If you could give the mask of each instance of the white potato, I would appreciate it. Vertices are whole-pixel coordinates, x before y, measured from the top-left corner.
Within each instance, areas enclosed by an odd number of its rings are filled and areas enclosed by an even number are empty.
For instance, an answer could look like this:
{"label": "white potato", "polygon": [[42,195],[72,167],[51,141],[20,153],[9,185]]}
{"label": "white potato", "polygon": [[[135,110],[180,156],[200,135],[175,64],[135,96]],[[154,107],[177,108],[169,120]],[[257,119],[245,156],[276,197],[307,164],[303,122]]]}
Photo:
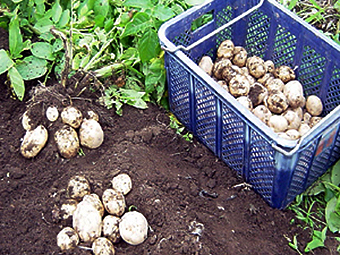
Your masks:
{"label": "white potato", "polygon": [[98,122],[99,122],[99,118],[98,114],[91,110],[90,109],[87,113],[88,115],[88,119],[93,119],[97,121]]}
{"label": "white potato", "polygon": [[120,240],[119,227],[120,218],[116,216],[112,215],[106,215],[108,216],[104,217],[102,227],[104,228],[102,229],[103,235],[104,237],[108,238],[111,242],[116,243]]}
{"label": "white potato", "polygon": [[82,122],[83,121],[83,117],[81,111],[76,108],[72,106],[68,106],[62,110],[61,115],[62,122],[69,125],[74,128],[78,128]]}
{"label": "white potato", "polygon": [[130,176],[127,174],[123,173],[114,177],[111,182],[112,184],[112,188],[123,193],[123,195],[125,195],[129,193],[131,191],[132,187],[132,182]]}
{"label": "white potato", "polygon": [[112,189],[106,189],[103,193],[102,198],[103,204],[108,213],[109,213],[116,216],[122,216],[125,211],[126,204],[124,194],[119,191]]}
{"label": "white potato", "polygon": [[104,138],[104,134],[102,129],[100,125],[96,120],[92,119],[84,119],[84,120],[81,125],[79,131],[79,136],[81,144],[82,145],[91,149],[94,149],[99,147],[103,142]]}
{"label": "white potato", "polygon": [[104,214],[104,207],[98,195],[94,193],[90,194],[88,194],[83,197],[83,201],[86,201],[90,203],[99,211],[101,216],[105,215]]}
{"label": "white potato", "polygon": [[313,116],[318,116],[322,113],[323,109],[323,105],[321,99],[315,95],[312,95],[307,97],[306,106],[306,110]]}
{"label": "white potato", "polygon": [[77,206],[76,210],[73,214],[73,227],[78,234],[81,240],[85,242],[92,242],[101,235],[102,223],[102,218],[99,211],[90,203],[86,201],[81,201]]}
{"label": "white potato", "polygon": [[81,200],[84,196],[90,194],[91,190],[90,185],[88,181],[84,176],[78,175],[76,176],[74,176],[69,180],[67,188],[67,192],[69,197],[77,200]]}
{"label": "white potato", "polygon": [[66,220],[72,216],[77,207],[78,202],[74,199],[67,199],[61,206],[61,215],[64,220]]}
{"label": "white potato", "polygon": [[35,129],[30,131],[28,130],[25,135],[21,144],[20,151],[22,155],[26,158],[32,158],[36,156],[42,149],[45,145],[48,139],[48,132],[44,126],[42,124],[35,128]]}
{"label": "white potato", "polygon": [[54,138],[57,145],[58,150],[62,157],[67,158],[71,158],[76,156],[78,152],[80,147],[79,145],[79,141],[77,133],[73,128],[67,125],[65,125],[55,133]]}
{"label": "white potato", "polygon": [[51,106],[47,108],[46,112],[46,116],[49,121],[53,122],[57,120],[59,116],[59,114],[58,110],[56,106]]}
{"label": "white potato", "polygon": [[103,237],[98,237],[92,244],[92,250],[94,254],[95,255],[115,255],[115,250],[113,245],[107,238]]}
{"label": "white potato", "polygon": [[27,130],[31,130],[32,128],[31,123],[30,125],[31,120],[28,116],[28,112],[26,110],[22,116],[22,124],[23,128],[27,131]]}
{"label": "white potato", "polygon": [[140,244],[146,240],[147,236],[148,227],[148,223],[144,215],[136,211],[132,211],[126,213],[122,216],[121,221],[119,224],[119,229],[121,237],[124,241],[132,245],[136,245]]}
{"label": "white potato", "polygon": [[211,76],[212,75],[213,67],[213,62],[211,58],[212,57],[207,56],[203,56],[200,61],[199,63],[199,67],[209,75]]}
{"label": "white potato", "polygon": [[58,233],[57,238],[57,244],[60,248],[63,251],[75,248],[78,244],[79,242],[79,238],[75,230],[70,227],[65,227]]}
{"label": "white potato", "polygon": [[283,116],[279,115],[272,115],[269,120],[268,122],[268,126],[274,130],[274,132],[278,132],[277,133],[281,132],[285,132],[288,128],[288,121]]}

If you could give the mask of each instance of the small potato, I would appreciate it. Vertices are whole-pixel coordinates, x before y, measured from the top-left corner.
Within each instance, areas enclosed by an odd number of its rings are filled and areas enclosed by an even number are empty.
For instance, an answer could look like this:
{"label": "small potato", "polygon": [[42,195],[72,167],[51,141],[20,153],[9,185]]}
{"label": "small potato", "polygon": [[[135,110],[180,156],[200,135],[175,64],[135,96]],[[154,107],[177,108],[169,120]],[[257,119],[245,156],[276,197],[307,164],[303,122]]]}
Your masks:
{"label": "small potato", "polygon": [[94,193],[90,194],[88,194],[83,197],[83,201],[89,202],[91,204],[99,211],[101,216],[105,215],[104,214],[104,207],[98,195]]}
{"label": "small potato", "polygon": [[311,117],[309,124],[309,125],[311,128],[315,126],[317,124],[322,120],[322,117]]}
{"label": "small potato", "polygon": [[102,218],[99,211],[90,203],[86,201],[81,201],[77,206],[76,210],[73,214],[73,227],[78,234],[81,240],[85,242],[93,242],[96,238],[100,237],[102,228]]}
{"label": "small potato", "polygon": [[275,71],[275,77],[279,78],[280,79],[285,83],[289,82],[290,81],[295,79],[295,73],[293,69],[287,66],[283,66],[285,65],[278,67]]}
{"label": "small potato", "polygon": [[94,254],[95,255],[115,255],[115,250],[113,244],[107,238],[103,237],[98,237],[92,244],[92,250]]}
{"label": "small potato", "polygon": [[260,120],[266,124],[267,124],[269,120],[272,115],[272,114],[268,108],[266,106],[262,105],[259,105],[255,107],[253,111],[252,111],[254,115],[258,117]]}
{"label": "small potato", "polygon": [[233,53],[234,55],[232,59],[233,64],[238,66],[241,67],[245,66],[247,59],[247,52],[244,48],[240,46],[236,46],[235,48],[234,46],[234,51]]}
{"label": "small potato", "polygon": [[300,138],[300,134],[299,131],[298,131],[295,129],[290,129],[285,132],[290,139],[292,140],[296,140]]}
{"label": "small potato", "polygon": [[298,114],[295,112],[291,110],[287,110],[281,115],[286,118],[288,122],[288,129],[294,129],[298,130],[301,124],[301,118],[299,118]]}
{"label": "small potato", "polygon": [[28,113],[26,110],[22,116],[22,125],[25,130],[28,131],[32,129],[31,120],[28,115]]}
{"label": "small potato", "polygon": [[47,108],[46,113],[46,118],[51,122],[53,122],[57,120],[59,116],[59,114],[58,110],[56,106],[51,106]]}
{"label": "small potato", "polygon": [[265,73],[264,75],[257,80],[257,82],[263,84],[261,85],[265,85],[267,82],[267,81],[271,80],[275,79],[274,78],[273,74],[269,73]]}
{"label": "small potato", "polygon": [[124,214],[126,205],[124,194],[119,191],[112,189],[106,189],[103,193],[102,198],[103,204],[108,213],[109,213],[116,216],[120,216]]}
{"label": "small potato", "polygon": [[144,215],[136,211],[132,211],[126,213],[122,216],[121,221],[119,224],[119,229],[121,238],[126,242],[132,245],[137,245],[143,243],[145,239],[146,241],[148,229],[148,223]]}
{"label": "small potato", "polygon": [[269,120],[268,122],[268,126],[274,130],[274,132],[278,132],[277,133],[281,132],[285,132],[288,128],[288,122],[283,116],[279,115],[272,115]]}
{"label": "small potato", "polygon": [[62,251],[64,251],[69,250],[74,248],[78,245],[79,241],[79,238],[76,232],[73,228],[69,227],[65,227],[58,233],[57,238],[57,244]]}
{"label": "small potato", "polygon": [[129,193],[131,191],[132,187],[132,182],[130,176],[127,174],[123,173],[114,177],[111,182],[112,186],[112,188],[123,193],[123,195],[125,195]]}
{"label": "small potato", "polygon": [[84,120],[81,125],[79,131],[79,137],[81,145],[82,145],[88,148],[93,149],[97,148],[103,143],[104,137],[104,133],[99,123],[93,119],[84,119]]}
{"label": "small potato", "polygon": [[90,185],[88,181],[84,176],[78,175],[76,176],[74,176],[69,180],[67,188],[67,193],[69,197],[75,199],[79,201],[86,195],[90,194],[91,190]]}
{"label": "small potato", "polygon": [[251,100],[246,96],[241,96],[237,98],[237,100],[238,102],[249,110],[251,111],[253,109],[253,105]]}
{"label": "small potato", "polygon": [[275,69],[275,66],[273,62],[274,61],[268,60],[264,62],[264,64],[268,73],[274,73]]}
{"label": "small potato", "polygon": [[243,96],[247,96],[249,92],[250,88],[250,84],[247,78],[243,75],[238,74],[233,78],[231,80],[229,84],[229,92],[235,97]]}
{"label": "small potato", "polygon": [[200,61],[199,63],[199,67],[210,76],[212,75],[213,67],[213,62],[210,56],[203,56]]}
{"label": "small potato", "polygon": [[90,109],[87,113],[87,118],[89,119],[93,119],[98,122],[99,122],[99,118],[98,114],[91,110]]}
{"label": "small potato", "polygon": [[74,128],[78,128],[82,122],[83,118],[82,113],[76,108],[72,106],[68,106],[62,110],[61,115],[62,122],[69,125]]}
{"label": "small potato", "polygon": [[272,112],[277,114],[281,114],[283,112],[288,108],[288,104],[287,99],[283,93],[282,92],[279,92],[275,93],[270,93],[266,99],[264,101],[267,108]]}
{"label": "small potato", "polygon": [[265,97],[266,98],[268,94],[268,93],[267,89],[260,83],[256,82],[250,86],[250,88],[248,96],[252,103],[252,104],[254,107],[262,103]]}
{"label": "small potato", "polygon": [[264,62],[264,60],[257,56],[254,56],[247,59],[247,64],[246,64],[249,70],[249,73],[253,76],[258,79],[259,78],[263,76],[266,72],[266,68]]}
{"label": "small potato", "polygon": [[288,103],[291,108],[304,107],[305,105],[305,98],[303,95],[303,88],[302,84],[299,81],[295,80],[291,80],[293,81],[289,81],[284,87],[283,92],[287,99]]}
{"label": "small potato", "polygon": [[233,65],[228,67],[223,70],[222,75],[223,79],[224,79],[228,82],[229,82],[235,77],[242,74],[242,72],[241,68],[235,65]]}
{"label": "small potato", "polygon": [[322,102],[320,98],[314,95],[310,95],[312,96],[308,96],[306,102],[306,110],[313,116],[318,116],[322,113],[323,109],[323,105]]}
{"label": "small potato", "polygon": [[120,218],[116,216],[110,215],[108,215],[104,217],[103,222],[103,226],[102,233],[103,231],[103,236],[107,238],[113,243],[117,243],[120,239],[119,228]]}
{"label": "small potato", "polygon": [[284,82],[283,84],[282,80],[275,78],[276,79],[271,79],[267,80],[266,85],[267,88],[269,93],[282,92],[283,92],[285,84],[284,86]]}
{"label": "small potato", "polygon": [[79,141],[77,133],[73,128],[67,125],[65,125],[55,133],[54,138],[55,141],[57,145],[58,150],[62,157],[63,157],[68,159],[76,156],[78,152],[80,147],[79,145]]}
{"label": "small potato", "polygon": [[46,129],[43,125],[39,125],[38,127],[31,131],[27,130],[25,135],[21,144],[20,149],[21,154],[26,158],[32,158],[36,156],[42,149],[45,145],[48,139],[48,133]]}
{"label": "small potato", "polygon": [[232,62],[228,59],[222,59],[215,62],[213,68],[213,78],[214,76],[217,80],[221,80],[223,79],[223,75],[224,69],[229,68],[232,64]]}
{"label": "small potato", "polygon": [[234,45],[234,43],[230,40],[224,40],[219,46],[217,50],[217,57],[220,58],[227,58],[229,59],[233,57]]}
{"label": "small potato", "polygon": [[304,124],[300,124],[302,125],[300,126],[298,131],[299,131],[301,137],[304,135],[311,129],[309,125],[305,123],[302,123]]}
{"label": "small potato", "polygon": [[75,199],[67,199],[61,206],[61,215],[62,219],[66,220],[72,217],[73,214],[77,207],[78,203]]}

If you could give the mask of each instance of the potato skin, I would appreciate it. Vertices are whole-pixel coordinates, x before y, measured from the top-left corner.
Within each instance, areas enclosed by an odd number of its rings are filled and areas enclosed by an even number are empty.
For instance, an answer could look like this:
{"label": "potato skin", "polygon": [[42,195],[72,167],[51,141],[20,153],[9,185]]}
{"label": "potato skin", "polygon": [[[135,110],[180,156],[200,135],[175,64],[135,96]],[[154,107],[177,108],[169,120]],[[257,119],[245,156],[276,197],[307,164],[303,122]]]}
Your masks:
{"label": "potato skin", "polygon": [[84,119],[84,120],[81,125],[79,131],[79,137],[81,145],[91,149],[95,149],[97,148],[103,143],[104,139],[104,133],[100,125],[96,120],[92,119]]}
{"label": "potato skin", "polygon": [[32,158],[38,155],[38,154],[42,149],[45,145],[48,139],[48,132],[46,128],[42,125],[39,125],[38,127],[31,131],[27,130],[25,135],[23,139],[23,141],[20,147],[20,151],[22,155],[26,158]]}
{"label": "potato skin", "polygon": [[58,148],[59,153],[63,156],[63,157],[68,159],[76,156],[79,150],[79,139],[77,133],[71,126],[65,125],[55,133],[54,138]]}

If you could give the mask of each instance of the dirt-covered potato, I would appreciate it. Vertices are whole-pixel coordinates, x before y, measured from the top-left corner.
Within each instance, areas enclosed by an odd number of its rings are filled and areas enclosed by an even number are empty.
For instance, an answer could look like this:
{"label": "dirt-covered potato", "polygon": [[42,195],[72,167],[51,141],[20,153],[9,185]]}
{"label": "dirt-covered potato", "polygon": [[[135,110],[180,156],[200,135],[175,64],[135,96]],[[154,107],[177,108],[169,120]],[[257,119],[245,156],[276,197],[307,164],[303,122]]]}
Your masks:
{"label": "dirt-covered potato", "polygon": [[273,74],[269,73],[265,73],[264,75],[257,80],[257,82],[262,84],[264,85],[271,80],[275,79],[274,78]]}
{"label": "dirt-covered potato", "polygon": [[65,220],[69,219],[73,214],[77,207],[78,203],[75,199],[68,199],[61,205],[60,212],[61,218]]}
{"label": "dirt-covered potato", "polygon": [[118,191],[119,191],[125,195],[129,193],[131,191],[132,187],[132,181],[129,175],[125,173],[121,173],[123,174],[119,174],[116,176],[111,180],[112,188]]}
{"label": "dirt-covered potato", "polygon": [[119,191],[112,189],[106,189],[103,193],[102,197],[102,201],[105,208],[107,212],[111,214],[116,216],[120,216],[124,214],[126,205],[124,194]]}
{"label": "dirt-covered potato", "polygon": [[120,219],[119,217],[112,215],[108,215],[104,217],[102,227],[103,236],[107,238],[113,243],[117,243],[120,239],[119,227]]}
{"label": "dirt-covered potato", "polygon": [[298,130],[294,129],[289,129],[285,132],[286,134],[289,138],[290,139],[292,140],[296,140],[300,138],[300,134]]}
{"label": "dirt-covered potato", "polygon": [[303,94],[303,88],[302,84],[299,81],[295,80],[291,80],[293,81],[289,81],[284,87],[283,92],[287,99],[288,103],[291,108],[304,107],[305,105],[305,98]]}
{"label": "dirt-covered potato", "polygon": [[273,62],[274,61],[268,60],[264,62],[264,64],[268,73],[272,73],[270,74],[274,73],[275,69],[275,66]]}
{"label": "dirt-covered potato", "polygon": [[79,131],[79,137],[81,145],[86,147],[92,149],[98,148],[103,142],[104,138],[104,133],[101,127],[101,126],[96,120],[92,119],[84,119],[82,123],[81,124]]}
{"label": "dirt-covered potato", "polygon": [[242,70],[238,66],[234,65],[228,67],[223,70],[222,75],[223,79],[224,79],[228,82],[229,82],[235,77],[242,74]]}
{"label": "dirt-covered potato", "polygon": [[223,79],[223,75],[224,69],[229,68],[232,64],[232,62],[228,59],[222,59],[215,62],[213,68],[213,78],[214,76],[217,80],[221,80]]}
{"label": "dirt-covered potato", "polygon": [[57,107],[55,106],[49,106],[46,111],[46,118],[51,122],[53,122],[57,120],[59,116],[59,112]]}
{"label": "dirt-covered potato", "polygon": [[306,102],[306,106],[305,106],[307,111],[313,116],[318,116],[322,113],[323,109],[323,105],[321,99],[315,95],[310,95],[309,97],[308,95]]}
{"label": "dirt-covered potato", "polygon": [[293,69],[288,66],[283,65],[276,68],[275,73],[275,77],[279,78],[280,79],[285,83],[289,82],[290,81],[295,79],[295,73]]}
{"label": "dirt-covered potato", "polygon": [[78,134],[71,126],[65,125],[57,131],[56,132],[54,136],[54,139],[57,145],[58,150],[62,157],[67,158],[71,158],[76,156],[80,148]]}
{"label": "dirt-covered potato", "polygon": [[238,66],[241,67],[245,66],[247,59],[247,52],[244,48],[240,46],[236,46],[235,48],[234,46],[234,53],[233,51],[234,57],[233,55],[232,62],[233,64]]}
{"label": "dirt-covered potato", "polygon": [[307,124],[309,125],[311,120],[312,116],[310,113],[306,112],[303,114],[303,116],[302,123]]}
{"label": "dirt-covered potato", "polygon": [[272,115],[269,120],[268,122],[268,126],[273,129],[273,131],[278,133],[281,132],[285,132],[288,128],[288,121],[283,116],[279,115]]}
{"label": "dirt-covered potato", "polygon": [[268,95],[268,92],[266,88],[261,84],[257,82],[256,82],[250,86],[250,88],[248,96],[251,101],[253,106],[255,107],[263,102],[264,98]]}
{"label": "dirt-covered potato", "polygon": [[282,81],[283,80],[281,80],[277,78],[273,79],[269,79],[267,80],[265,85],[268,90],[269,93],[282,92],[283,92],[285,85]]}
{"label": "dirt-covered potato", "polygon": [[83,197],[83,201],[85,201],[93,205],[99,212],[102,217],[104,214],[104,207],[98,195],[94,193],[90,193],[92,194],[88,194]]}
{"label": "dirt-covered potato", "polygon": [[317,117],[313,116],[315,117],[311,117],[309,124],[309,125],[311,128],[315,126],[317,124],[322,120],[322,117]]}
{"label": "dirt-covered potato", "polygon": [[28,115],[28,111],[27,112],[26,110],[22,116],[22,123],[21,121],[23,128],[27,131],[28,131],[32,129],[31,121],[32,121]]}
{"label": "dirt-covered potato", "polygon": [[38,154],[42,149],[45,145],[48,139],[48,132],[44,126],[42,125],[37,126],[34,130],[30,130],[26,131],[26,133],[21,144],[20,149],[21,154],[26,158],[32,158],[38,155]]}
{"label": "dirt-covered potato", "polygon": [[272,115],[272,114],[268,108],[266,106],[262,105],[259,105],[255,107],[252,112],[256,116],[263,122],[266,124],[267,124],[269,120]]}
{"label": "dirt-covered potato", "polygon": [[237,98],[237,100],[238,102],[249,110],[251,111],[253,109],[253,105],[251,100],[246,96],[241,96]]}
{"label": "dirt-covered potato", "polygon": [[284,116],[288,122],[288,129],[294,129],[298,130],[301,124],[301,118],[299,118],[298,114],[295,112],[291,110],[287,110],[282,114],[283,118]]}
{"label": "dirt-covered potato", "polygon": [[74,176],[69,180],[67,188],[67,193],[69,197],[75,199],[79,201],[86,195],[90,194],[91,193],[91,189],[90,184],[86,178],[84,176],[80,175],[75,175],[77,176]]}
{"label": "dirt-covered potato", "polygon": [[224,40],[219,46],[217,50],[217,57],[220,58],[227,58],[229,59],[233,57],[234,47],[234,43],[230,40]]}
{"label": "dirt-covered potato", "polygon": [[76,210],[73,214],[73,227],[78,234],[81,240],[85,242],[93,242],[96,238],[100,237],[102,228],[102,218],[100,212],[90,203],[86,201],[81,201],[77,206]]}
{"label": "dirt-covered potato", "polygon": [[254,56],[247,59],[246,67],[247,66],[249,70],[249,73],[253,76],[258,79],[259,78],[263,76],[266,72],[266,68],[264,62],[264,60],[257,56]]}
{"label": "dirt-covered potato", "polygon": [[126,213],[122,216],[121,221],[119,224],[119,230],[121,238],[126,242],[132,245],[137,245],[142,243],[146,240],[147,236],[148,228],[148,223],[144,215],[136,211],[132,211]]}
{"label": "dirt-covered potato", "polygon": [[267,108],[272,112],[277,114],[281,114],[283,112],[288,108],[288,104],[287,99],[283,93],[282,92],[279,92],[275,93],[270,93],[266,99],[264,101]]}
{"label": "dirt-covered potato", "polygon": [[308,124],[304,123],[303,122],[300,126],[298,131],[299,131],[301,137],[307,133],[311,128]]}
{"label": "dirt-covered potato", "polygon": [[99,122],[99,118],[98,114],[93,111],[94,110],[91,110],[87,111],[87,117],[86,115],[87,119],[93,119],[98,122]]}
{"label": "dirt-covered potato", "polygon": [[205,72],[209,75],[211,76],[212,75],[213,67],[214,65],[212,60],[210,56],[203,56],[200,61],[199,63],[199,67]]}
{"label": "dirt-covered potato", "polygon": [[92,250],[94,254],[95,255],[115,255],[115,250],[113,244],[107,238],[103,237],[98,237],[92,244]]}
{"label": "dirt-covered potato", "polygon": [[244,75],[239,74],[232,78],[229,84],[229,92],[235,97],[243,96],[247,96],[249,92],[250,88],[250,84],[248,80]]}
{"label": "dirt-covered potato", "polygon": [[83,118],[83,116],[80,110],[79,111],[76,107],[70,106],[68,106],[62,110],[61,115],[62,122],[69,125],[74,128],[78,128],[82,122]]}
{"label": "dirt-covered potato", "polygon": [[73,228],[69,227],[65,227],[58,233],[57,238],[57,244],[59,248],[63,251],[69,250],[74,248],[78,245],[79,241],[79,238],[76,232]]}

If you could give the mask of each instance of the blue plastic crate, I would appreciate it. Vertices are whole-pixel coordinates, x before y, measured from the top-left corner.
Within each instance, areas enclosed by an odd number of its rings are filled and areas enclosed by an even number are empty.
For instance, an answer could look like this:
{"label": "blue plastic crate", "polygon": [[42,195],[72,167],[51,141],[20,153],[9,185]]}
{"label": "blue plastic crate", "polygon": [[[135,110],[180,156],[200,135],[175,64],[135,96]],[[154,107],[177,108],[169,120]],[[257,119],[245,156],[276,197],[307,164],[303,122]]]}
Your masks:
{"label": "blue plastic crate", "polygon": [[[194,7],[163,24],[159,31],[160,42],[165,51],[165,62],[171,110],[182,123],[205,145],[211,150],[231,168],[237,171],[264,199],[271,207],[283,209],[340,158],[340,137],[339,133],[340,111],[340,62],[340,47],[292,13],[273,0],[259,1],[238,0],[216,0],[207,2],[200,6]],[[219,86],[215,81],[198,67],[197,63],[203,55],[209,55],[214,59],[218,45],[226,39],[230,39],[237,45],[243,46],[247,51],[249,56],[256,55],[266,60],[272,60],[276,66],[287,65],[296,69],[297,78],[303,85],[306,96],[313,94],[318,95],[323,101],[325,118],[308,133],[298,141],[292,141],[281,138],[249,111],[238,103],[236,99]],[[193,22],[205,14],[213,15],[211,21],[195,30],[192,27]]]}

